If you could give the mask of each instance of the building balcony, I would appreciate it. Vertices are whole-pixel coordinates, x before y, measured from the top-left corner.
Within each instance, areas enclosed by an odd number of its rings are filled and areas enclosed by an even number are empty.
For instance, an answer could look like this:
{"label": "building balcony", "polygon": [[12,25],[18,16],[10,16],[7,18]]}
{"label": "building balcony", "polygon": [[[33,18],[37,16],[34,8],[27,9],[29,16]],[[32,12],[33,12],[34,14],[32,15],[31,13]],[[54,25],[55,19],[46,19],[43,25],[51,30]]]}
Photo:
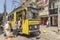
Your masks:
{"label": "building balcony", "polygon": [[55,9],[49,9],[49,13],[50,15],[54,14],[58,14],[58,8],[53,8]]}

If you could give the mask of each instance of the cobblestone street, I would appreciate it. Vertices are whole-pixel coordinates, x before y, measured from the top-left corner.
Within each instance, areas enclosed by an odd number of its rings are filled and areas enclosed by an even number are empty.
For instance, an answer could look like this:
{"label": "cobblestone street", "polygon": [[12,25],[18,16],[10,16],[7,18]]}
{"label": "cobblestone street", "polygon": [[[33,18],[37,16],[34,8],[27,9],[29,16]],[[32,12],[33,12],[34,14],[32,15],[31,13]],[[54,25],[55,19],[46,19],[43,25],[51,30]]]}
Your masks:
{"label": "cobblestone street", "polygon": [[[56,40],[60,40],[60,35],[58,34],[57,33],[57,27],[50,27],[46,28],[46,26],[40,26],[41,34],[40,35],[40,39],[39,40]],[[37,37],[33,37],[29,38],[23,35],[21,35],[15,38],[12,39],[15,40],[38,40],[38,39],[35,38]],[[0,36],[0,40],[6,40],[3,35],[2,33]],[[44,30],[48,31],[45,33],[43,33],[43,29]]]}
{"label": "cobblestone street", "polygon": [[60,0],[0,0],[0,40],[60,40]]}

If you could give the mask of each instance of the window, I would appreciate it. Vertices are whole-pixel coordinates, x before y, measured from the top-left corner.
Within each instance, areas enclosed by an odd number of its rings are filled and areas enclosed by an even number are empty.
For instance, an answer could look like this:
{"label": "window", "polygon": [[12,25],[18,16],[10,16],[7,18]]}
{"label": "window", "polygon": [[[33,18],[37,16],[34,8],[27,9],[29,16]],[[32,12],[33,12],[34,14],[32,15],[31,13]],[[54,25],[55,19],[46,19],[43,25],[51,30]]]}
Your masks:
{"label": "window", "polygon": [[11,16],[8,16],[8,21],[11,21]]}
{"label": "window", "polygon": [[25,0],[27,1],[29,0]]}
{"label": "window", "polygon": [[12,15],[8,16],[8,21],[13,21],[14,19],[14,14],[10,14]]}
{"label": "window", "polygon": [[38,13],[34,13],[30,11],[28,11],[28,19],[37,19],[38,15]]}
{"label": "window", "polygon": [[20,12],[16,12],[16,19],[17,21],[21,19],[19,18],[22,18],[22,11],[18,11]]}
{"label": "window", "polygon": [[37,19],[38,17],[38,15],[39,9],[31,7],[29,7],[28,10],[27,14],[28,12],[28,19]]}
{"label": "window", "polygon": [[60,2],[60,0],[57,0],[57,2]]}
{"label": "window", "polygon": [[12,14],[10,17],[11,22],[14,18],[14,15]]}
{"label": "window", "polygon": [[25,9],[23,12],[23,19],[26,19],[27,18],[27,14]]}
{"label": "window", "polygon": [[56,8],[58,3],[57,2],[56,0],[49,0],[49,8],[54,9],[52,8]]}
{"label": "window", "polygon": [[11,20],[14,20],[14,14],[11,15]]}
{"label": "window", "polygon": [[24,10],[16,12],[16,19],[17,21],[21,19],[19,18],[23,19],[26,19],[27,17],[26,16],[26,12],[27,11]]}

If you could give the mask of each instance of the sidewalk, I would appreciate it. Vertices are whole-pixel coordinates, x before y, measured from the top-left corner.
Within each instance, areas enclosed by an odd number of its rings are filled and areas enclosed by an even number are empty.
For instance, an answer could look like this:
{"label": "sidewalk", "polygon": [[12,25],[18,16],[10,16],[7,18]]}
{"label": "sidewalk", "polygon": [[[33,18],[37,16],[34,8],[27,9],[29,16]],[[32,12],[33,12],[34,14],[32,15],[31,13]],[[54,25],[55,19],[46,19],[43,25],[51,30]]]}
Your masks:
{"label": "sidewalk", "polygon": [[[40,35],[40,39],[38,40],[60,40],[60,35],[55,32],[56,30],[57,32],[57,27],[50,27],[46,28],[46,26],[40,26],[41,34]],[[15,38],[11,38],[14,40],[32,40],[23,36],[19,36]],[[0,40],[7,40],[5,39],[3,34],[0,35]],[[45,33],[43,33],[44,28],[46,30],[48,31]],[[35,40],[37,39],[33,38],[31,38]]]}
{"label": "sidewalk", "polygon": [[[56,33],[57,31],[57,27],[50,27],[46,28],[46,26],[40,26],[41,34],[41,39],[44,40],[60,40],[60,35]],[[43,33],[44,28],[47,32],[45,33]]]}
{"label": "sidewalk", "polygon": [[3,34],[0,35],[0,40],[7,40],[5,39]]}

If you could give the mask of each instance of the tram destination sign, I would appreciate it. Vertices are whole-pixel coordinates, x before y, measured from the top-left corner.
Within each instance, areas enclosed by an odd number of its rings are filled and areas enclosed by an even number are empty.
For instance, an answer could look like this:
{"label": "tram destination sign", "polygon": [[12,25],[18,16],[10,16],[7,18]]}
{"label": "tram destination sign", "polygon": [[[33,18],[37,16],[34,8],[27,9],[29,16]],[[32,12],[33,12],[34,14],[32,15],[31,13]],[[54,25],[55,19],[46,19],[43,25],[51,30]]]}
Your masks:
{"label": "tram destination sign", "polygon": [[38,9],[34,8],[29,8],[29,12],[30,11],[34,13],[38,13],[40,11]]}

